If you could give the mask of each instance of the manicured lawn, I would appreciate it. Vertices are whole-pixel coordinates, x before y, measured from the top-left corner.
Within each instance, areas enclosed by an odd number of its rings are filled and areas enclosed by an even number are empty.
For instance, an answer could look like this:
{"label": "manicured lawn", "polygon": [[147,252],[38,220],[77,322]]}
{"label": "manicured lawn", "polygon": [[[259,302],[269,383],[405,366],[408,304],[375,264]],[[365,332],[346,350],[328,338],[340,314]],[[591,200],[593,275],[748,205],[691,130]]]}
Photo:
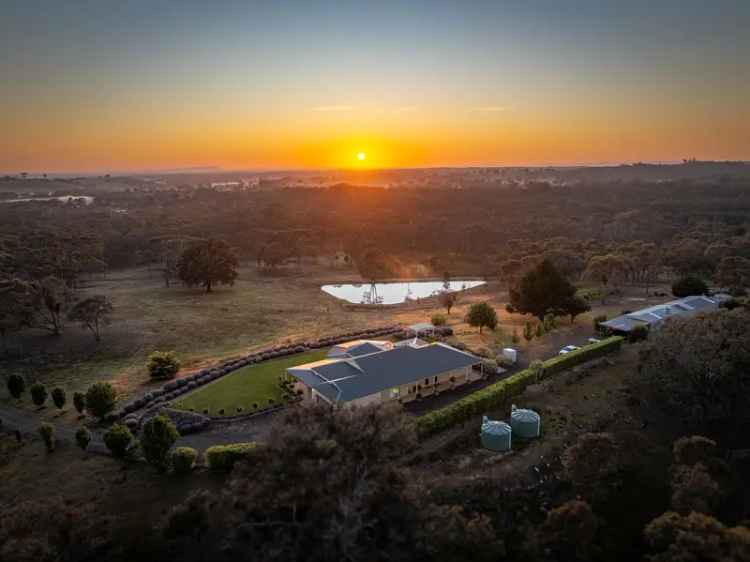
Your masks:
{"label": "manicured lawn", "polygon": [[[245,367],[223,377],[186,395],[174,404],[178,409],[192,409],[200,414],[207,408],[211,416],[218,416],[221,409],[229,416],[238,414],[237,408],[242,407],[242,413],[259,411],[280,403],[282,397],[278,384],[278,378],[287,368],[325,358],[328,349],[298,354]],[[257,410],[253,408],[254,402],[258,404]],[[269,404],[269,399],[273,399],[274,404]]]}

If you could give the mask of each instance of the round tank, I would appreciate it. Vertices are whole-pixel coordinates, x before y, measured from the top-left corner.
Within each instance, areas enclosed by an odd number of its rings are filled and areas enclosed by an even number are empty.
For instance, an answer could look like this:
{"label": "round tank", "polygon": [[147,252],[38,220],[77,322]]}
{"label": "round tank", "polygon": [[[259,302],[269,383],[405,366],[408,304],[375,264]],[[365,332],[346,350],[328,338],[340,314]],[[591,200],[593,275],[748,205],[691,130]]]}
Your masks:
{"label": "round tank", "polygon": [[510,424],[514,435],[520,438],[527,439],[537,438],[540,434],[541,419],[538,413],[529,409],[514,409],[511,413],[511,420]]}
{"label": "round tank", "polygon": [[482,446],[487,449],[495,451],[506,451],[511,449],[511,436],[512,432],[511,428],[507,423],[500,421],[494,421],[484,416],[480,434]]}

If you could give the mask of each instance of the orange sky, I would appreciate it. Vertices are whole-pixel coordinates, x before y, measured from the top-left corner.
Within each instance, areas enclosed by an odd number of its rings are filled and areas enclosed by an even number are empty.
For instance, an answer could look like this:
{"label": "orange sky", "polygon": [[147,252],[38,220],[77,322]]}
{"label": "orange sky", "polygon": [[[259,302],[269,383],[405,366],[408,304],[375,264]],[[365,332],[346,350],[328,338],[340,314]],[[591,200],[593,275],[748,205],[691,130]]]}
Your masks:
{"label": "orange sky", "polygon": [[[580,0],[575,10],[562,3],[542,0],[530,8],[515,2],[478,2],[470,9],[451,2],[376,3],[297,2],[284,0],[264,6],[230,1],[211,4],[188,1],[177,6],[163,6],[137,0],[117,6],[49,2],[43,12],[11,0],[0,8],[0,39],[5,57],[0,58],[0,71],[4,78],[0,116],[0,172],[55,172],[153,169],[204,166],[243,169],[561,164],[698,159],[750,159],[750,70],[750,4],[721,0],[722,8],[698,2],[607,2]],[[368,155],[363,164],[355,157],[361,150]]]}

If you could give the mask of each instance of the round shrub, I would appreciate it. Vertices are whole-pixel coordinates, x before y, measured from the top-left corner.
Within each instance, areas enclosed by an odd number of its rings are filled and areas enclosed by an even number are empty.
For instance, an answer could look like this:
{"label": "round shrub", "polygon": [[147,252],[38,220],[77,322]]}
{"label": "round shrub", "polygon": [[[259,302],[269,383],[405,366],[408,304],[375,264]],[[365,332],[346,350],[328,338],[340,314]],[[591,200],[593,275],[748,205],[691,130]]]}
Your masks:
{"label": "round shrub", "polygon": [[271,405],[273,405],[275,402],[273,398],[269,398],[268,400],[268,404]]}
{"label": "round shrub", "polygon": [[497,373],[498,366],[497,361],[490,359],[484,359],[482,362],[483,373],[493,375]]}
{"label": "round shrub", "polygon": [[672,286],[672,293],[675,297],[680,298],[697,295],[703,295],[708,293],[708,286],[701,278],[695,275],[689,274],[676,281]]}
{"label": "round shrub", "polygon": [[48,394],[46,387],[40,382],[36,382],[30,386],[30,393],[32,398],[32,402],[37,406],[43,406],[46,401]]}
{"label": "round shrub", "polygon": [[433,326],[444,326],[447,322],[445,315],[441,314],[436,314],[431,317],[431,322]]}
{"label": "round shrub", "polygon": [[257,410],[259,406],[257,402],[252,404],[253,409],[256,409]]}
{"label": "round shrub", "polygon": [[218,413],[219,413],[219,415],[223,416],[225,414],[225,410],[223,409],[224,408],[220,409]]}
{"label": "round shrub", "polygon": [[52,390],[51,395],[52,400],[55,405],[58,409],[62,409],[66,402],[66,393],[64,389],[60,387],[57,387]]}
{"label": "round shrub", "polygon": [[108,414],[114,410],[116,398],[116,394],[114,389],[110,383],[102,382],[97,382],[88,389],[85,396],[85,401],[86,407],[91,414],[101,419],[105,418]]}
{"label": "round shrub", "polygon": [[188,447],[176,447],[171,454],[171,462],[173,470],[177,474],[187,474],[191,472],[196,462],[198,454],[195,449]]}
{"label": "round shrub", "polygon": [[52,452],[55,447],[55,430],[54,426],[48,423],[42,423],[38,429],[38,431],[46,447],[48,452]]}
{"label": "round shrub", "polygon": [[85,400],[85,395],[80,392],[75,392],[73,396],[73,403],[76,410],[81,415],[85,409],[86,405]]}
{"label": "round shrub", "polygon": [[174,378],[179,370],[180,364],[174,351],[160,352],[162,351],[155,351],[149,355],[147,367],[150,375],[153,379],[161,380]]}
{"label": "round shrub", "polygon": [[203,409],[203,414],[205,415],[209,415],[210,411],[208,408],[204,408],[206,409]]}
{"label": "round shrub", "polygon": [[155,466],[158,470],[163,471],[167,469],[169,464],[169,458],[168,453],[172,446],[179,436],[179,434],[173,422],[166,415],[159,415],[152,418],[144,424],[140,440],[141,449],[147,462]]}
{"label": "round shrub", "polygon": [[81,427],[76,431],[75,438],[77,444],[82,450],[86,450],[91,440],[91,433],[85,427]]}
{"label": "round shrub", "polygon": [[115,424],[104,434],[103,439],[105,444],[110,451],[113,457],[118,458],[124,458],[127,454],[129,448],[133,440],[133,436],[129,428],[121,424]]}
{"label": "round shrub", "polygon": [[19,399],[24,392],[26,388],[26,384],[24,379],[21,375],[13,374],[8,378],[7,383],[7,387],[9,392],[14,399]]}

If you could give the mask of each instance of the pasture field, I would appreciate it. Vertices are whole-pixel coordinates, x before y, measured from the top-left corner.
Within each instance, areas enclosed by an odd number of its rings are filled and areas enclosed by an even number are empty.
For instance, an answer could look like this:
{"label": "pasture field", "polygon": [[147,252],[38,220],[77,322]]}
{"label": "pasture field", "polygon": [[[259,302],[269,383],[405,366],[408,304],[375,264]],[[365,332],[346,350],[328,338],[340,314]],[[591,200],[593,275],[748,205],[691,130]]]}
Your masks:
{"label": "pasture field", "polygon": [[[102,328],[102,342],[96,343],[88,332],[79,326],[68,323],[60,337],[53,337],[43,332],[30,330],[8,339],[10,347],[22,350],[23,360],[4,362],[3,372],[23,374],[29,382],[38,380],[50,387],[61,385],[71,396],[74,391],[82,391],[98,379],[111,381],[123,401],[157,387],[149,378],[146,368],[147,355],[154,350],[175,350],[182,364],[180,376],[265,347],[397,323],[404,325],[428,321],[437,313],[445,314],[445,310],[432,300],[424,300],[419,304],[376,309],[352,308],[319,290],[322,284],[362,281],[354,271],[306,263],[300,266],[282,268],[270,275],[251,264],[244,264],[233,287],[218,287],[209,294],[177,284],[167,288],[157,271],[141,268],[119,270],[88,280],[78,298],[102,293],[112,300],[114,308],[110,324]],[[663,298],[645,297],[642,288],[628,288],[624,296],[609,298],[606,305],[592,303],[593,311],[579,316],[574,325],[561,318],[557,329],[539,340],[511,342],[513,334],[522,335],[524,323],[531,317],[506,313],[507,291],[494,281],[462,295],[446,321],[455,333],[455,339],[474,349],[490,349],[512,344],[525,359],[548,358],[561,347],[591,334],[592,316],[604,313],[611,317],[626,309],[632,309],[667,300]],[[496,332],[486,330],[481,335],[464,321],[469,305],[485,300],[497,309],[499,323]],[[0,390],[0,401],[9,401],[3,384]]]}
{"label": "pasture field", "polygon": [[[226,375],[186,395],[174,403],[174,407],[186,410],[193,410],[199,414],[207,410],[211,416],[219,416],[222,409],[227,416],[264,410],[282,403],[282,396],[278,383],[279,376],[284,374],[287,368],[325,358],[327,350],[321,349],[268,361],[255,365],[250,365]],[[236,411],[238,407],[242,408],[241,412]]]}

